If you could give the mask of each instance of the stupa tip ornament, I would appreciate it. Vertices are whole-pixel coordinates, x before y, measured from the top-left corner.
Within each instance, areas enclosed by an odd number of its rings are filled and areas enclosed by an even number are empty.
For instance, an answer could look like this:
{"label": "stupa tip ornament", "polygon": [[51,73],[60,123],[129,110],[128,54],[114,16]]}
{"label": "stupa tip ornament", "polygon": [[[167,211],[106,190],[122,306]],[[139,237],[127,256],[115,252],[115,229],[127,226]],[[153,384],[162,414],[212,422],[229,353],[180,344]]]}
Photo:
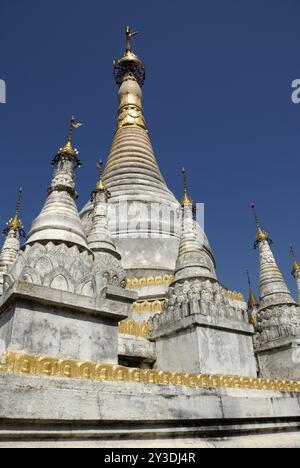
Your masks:
{"label": "stupa tip ornament", "polygon": [[72,142],[74,129],[79,129],[82,125],[83,124],[76,122],[76,121],[74,116],[71,117],[70,124],[69,133],[67,143],[61,148],[59,150],[58,154],[55,159],[57,158],[59,156],[63,155],[71,157],[77,160],[78,166],[80,166],[80,162],[78,159],[78,154],[79,154],[77,149],[73,147],[73,143]]}
{"label": "stupa tip ornament", "polygon": [[18,191],[15,216],[8,221],[4,230],[3,231],[3,235],[7,236],[11,231],[17,232],[20,237],[25,237],[25,233],[23,224],[20,218],[20,214],[22,195],[23,191],[21,187],[20,187]]}
{"label": "stupa tip ornament", "polygon": [[187,206],[193,206],[193,201],[189,195],[188,193],[187,182],[187,173],[184,167],[182,170],[182,172],[184,180],[184,194],[181,200],[181,205],[182,207]]}
{"label": "stupa tip ornament", "polygon": [[117,84],[119,86],[121,85],[125,76],[129,73],[133,75],[141,87],[145,81],[145,67],[143,63],[133,51],[132,46],[131,39],[139,33],[133,32],[129,26],[125,27],[126,43],[126,51],[124,55],[119,59],[114,62],[114,77]]}
{"label": "stupa tip ornament", "polygon": [[255,204],[252,204],[251,207],[253,211],[257,228],[257,232],[256,239],[254,245],[255,248],[258,248],[257,247],[261,242],[266,241],[270,244],[273,244],[273,242],[269,237],[268,233],[265,231],[261,229],[260,222],[256,211],[256,207]]}
{"label": "stupa tip ornament", "polygon": [[97,164],[97,165],[99,172],[99,178],[94,191],[92,193],[91,200],[92,202],[97,194],[98,193],[102,193],[105,195],[106,201],[111,198],[111,194],[106,185],[104,181],[103,164],[102,160],[99,160]]}
{"label": "stupa tip ornament", "polygon": [[290,245],[290,254],[293,261],[292,274],[295,278],[296,274],[300,271],[300,265],[296,259],[295,253],[294,250],[293,245]]}
{"label": "stupa tip ornament", "polygon": [[258,303],[257,299],[256,298],[252,287],[250,275],[248,270],[246,271],[247,275],[249,290],[249,294],[248,307],[251,308],[257,307]]}

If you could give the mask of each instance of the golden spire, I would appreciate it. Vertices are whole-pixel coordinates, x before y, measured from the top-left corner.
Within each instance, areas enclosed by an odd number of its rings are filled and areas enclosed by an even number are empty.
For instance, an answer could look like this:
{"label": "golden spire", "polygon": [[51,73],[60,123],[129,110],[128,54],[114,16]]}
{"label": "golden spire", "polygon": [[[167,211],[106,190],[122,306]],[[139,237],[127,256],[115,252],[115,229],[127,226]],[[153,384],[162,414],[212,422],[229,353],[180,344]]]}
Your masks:
{"label": "golden spire", "polygon": [[73,135],[74,129],[79,129],[82,125],[83,124],[76,122],[76,121],[74,116],[73,115],[70,122],[70,126],[68,138],[66,145],[62,148],[59,149],[59,153],[64,154],[75,157],[78,155],[78,151],[73,147],[72,142]]}
{"label": "golden spire", "polygon": [[295,277],[296,275],[296,273],[300,271],[300,266],[296,259],[295,253],[294,250],[293,245],[290,245],[290,252],[291,258],[294,260],[292,273]]}
{"label": "golden spire", "polygon": [[22,195],[22,188],[20,187],[18,191],[16,206],[16,210],[14,218],[11,218],[7,223],[6,227],[3,231],[3,234],[7,236],[10,231],[14,231],[18,232],[24,238],[25,234],[23,230],[23,225],[20,219],[20,214]]}
{"label": "golden spire", "polygon": [[181,200],[181,206],[183,207],[189,205],[193,205],[193,201],[189,195],[188,193],[187,184],[187,173],[184,167],[182,170],[182,172],[184,180],[184,195],[182,199]]}
{"label": "golden spire", "polygon": [[252,204],[251,207],[253,211],[257,228],[257,232],[255,246],[256,246],[261,242],[267,240],[270,244],[273,243],[271,239],[269,237],[266,231],[263,231],[260,226],[260,222],[257,214],[255,204]]}
{"label": "golden spire", "polygon": [[111,194],[107,188],[107,187],[104,181],[103,167],[103,163],[102,160],[99,160],[97,164],[97,165],[99,172],[99,178],[95,189],[92,194],[92,199],[94,199],[95,195],[98,193],[104,193],[106,197],[107,201],[110,197],[111,199]]}
{"label": "golden spire", "polygon": [[249,289],[249,297],[248,304],[249,308],[257,307],[258,302],[256,299],[254,292],[252,288],[250,275],[248,270],[247,269],[247,274]]}

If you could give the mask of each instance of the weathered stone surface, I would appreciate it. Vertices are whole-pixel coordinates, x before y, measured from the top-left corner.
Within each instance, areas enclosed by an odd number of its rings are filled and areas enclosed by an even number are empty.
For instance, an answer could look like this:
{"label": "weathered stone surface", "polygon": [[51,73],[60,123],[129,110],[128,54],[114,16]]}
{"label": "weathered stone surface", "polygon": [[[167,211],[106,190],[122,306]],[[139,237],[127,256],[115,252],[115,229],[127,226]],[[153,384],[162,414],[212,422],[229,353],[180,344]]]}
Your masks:
{"label": "weathered stone surface", "polygon": [[224,296],[221,286],[217,282],[200,278],[182,282],[175,282],[169,289],[168,298],[166,302],[166,310],[161,314],[149,320],[149,338],[156,342],[157,368],[172,371],[215,374],[228,374],[250,376],[256,376],[257,372],[252,339],[254,332],[253,326],[249,324],[247,313],[243,305],[232,304],[228,298]]}
{"label": "weathered stone surface", "polygon": [[119,335],[119,344],[118,348],[119,360],[123,361],[135,362],[141,367],[148,367],[153,364],[156,360],[156,348],[155,344],[146,339],[127,335]]}
{"label": "weathered stone surface", "polygon": [[283,338],[268,344],[256,352],[258,360],[260,372],[260,375],[264,378],[278,379],[279,378],[289,380],[300,380],[300,339]]}
{"label": "weathered stone surface", "polygon": [[155,339],[157,359],[156,364],[157,368],[174,371],[197,373],[241,375],[254,377],[257,375],[256,364],[254,357],[252,337],[253,333],[249,326],[248,330],[239,329],[232,326],[230,330],[228,323],[219,323],[217,327],[209,326],[208,322],[196,316],[192,318],[182,321],[181,326],[175,333],[166,334]]}
{"label": "weathered stone surface", "polygon": [[95,299],[38,286],[16,283],[12,289],[3,297],[0,306],[1,315],[0,330],[0,338],[5,344],[7,350],[43,356],[60,357],[86,361],[118,363],[118,322],[126,318],[130,310],[130,306],[136,294],[119,288],[106,288],[104,297]]}
{"label": "weathered stone surface", "polygon": [[[146,446],[164,446],[164,438],[172,438],[172,446],[183,441],[183,437],[189,439],[192,446],[197,446],[200,436],[203,443],[229,446],[235,443],[234,434],[240,437],[238,445],[245,446],[270,444],[273,448],[281,445],[300,447],[300,395],[266,391],[227,389],[199,389],[127,383],[95,382],[68,379],[46,378],[5,375],[0,375],[0,440],[2,445],[14,439],[21,441],[25,438],[30,441],[53,439],[59,440],[61,437],[80,446],[91,444],[90,439],[118,446],[120,438],[127,439],[123,446],[131,446],[131,442],[139,439],[142,447],[144,439]],[[284,431],[291,431],[291,438],[288,442],[284,437]],[[269,439],[264,439],[264,434],[273,432]],[[247,436],[240,435],[247,430]],[[247,437],[252,434],[252,440]]]}

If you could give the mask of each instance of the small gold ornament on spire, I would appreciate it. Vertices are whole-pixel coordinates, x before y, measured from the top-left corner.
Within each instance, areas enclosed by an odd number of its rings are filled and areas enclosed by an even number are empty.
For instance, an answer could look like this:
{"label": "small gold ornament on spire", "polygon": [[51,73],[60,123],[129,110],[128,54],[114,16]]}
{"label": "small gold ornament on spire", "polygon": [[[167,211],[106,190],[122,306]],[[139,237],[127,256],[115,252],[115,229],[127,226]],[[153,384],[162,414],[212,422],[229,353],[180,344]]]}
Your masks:
{"label": "small gold ornament on spire", "polygon": [[21,237],[25,237],[25,233],[23,229],[23,225],[21,220],[20,219],[20,213],[21,207],[22,193],[23,191],[21,187],[20,187],[18,191],[17,197],[16,208],[15,216],[8,221],[6,227],[3,231],[3,234],[7,236],[9,232],[14,231],[20,235]]}
{"label": "small gold ornament on spire", "polygon": [[111,194],[107,188],[105,183],[104,181],[103,164],[102,160],[97,161],[97,165],[99,173],[99,178],[95,189],[92,194],[92,201],[93,201],[97,193],[104,193],[107,200],[111,198]]}
{"label": "small gold ornament on spire", "polygon": [[254,327],[257,323],[257,311],[258,301],[257,301],[254,293],[252,288],[250,275],[248,270],[246,271],[247,275],[248,282],[249,288],[249,292],[248,309],[249,321]]}
{"label": "small gold ornament on spire", "polygon": [[290,245],[290,253],[291,257],[294,262],[293,265],[292,274],[295,278],[296,274],[300,271],[300,266],[296,259],[296,256],[294,250],[293,245]]}
{"label": "small gold ornament on spire", "polygon": [[263,231],[261,228],[260,223],[256,210],[255,204],[252,204],[251,207],[253,211],[257,228],[257,233],[256,240],[254,246],[256,248],[260,242],[266,241],[270,244],[274,243],[273,242],[269,237],[266,231]]}
{"label": "small gold ornament on spire", "polygon": [[125,27],[126,43],[126,51],[124,55],[119,59],[113,62],[114,68],[114,74],[115,80],[118,86],[121,86],[125,77],[129,75],[134,76],[139,85],[142,86],[145,81],[145,67],[143,63],[133,51],[131,39],[135,36],[139,34],[138,32],[133,32],[129,26]]}
{"label": "small gold ornament on spire", "polygon": [[74,129],[79,129],[82,125],[83,124],[76,122],[76,121],[74,116],[72,116],[70,123],[69,133],[68,138],[68,140],[66,144],[63,148],[60,148],[59,152],[62,154],[66,154],[70,156],[76,157],[78,155],[78,151],[73,147],[72,142]]}
{"label": "small gold ornament on spire", "polygon": [[126,38],[126,54],[131,53],[132,51],[132,49],[131,38],[139,34],[138,32],[133,32],[130,27],[131,26],[127,26],[125,30]]}
{"label": "small gold ornament on spire", "polygon": [[252,307],[256,307],[258,303],[255,297],[255,295],[252,288],[251,280],[250,275],[248,269],[246,272],[248,281],[249,291],[249,298],[248,305],[250,309]]}
{"label": "small gold ornament on spire", "polygon": [[193,205],[193,201],[189,195],[188,193],[187,182],[187,173],[184,167],[182,170],[182,172],[184,180],[184,195],[182,199],[181,200],[181,206],[183,207],[189,205]]}

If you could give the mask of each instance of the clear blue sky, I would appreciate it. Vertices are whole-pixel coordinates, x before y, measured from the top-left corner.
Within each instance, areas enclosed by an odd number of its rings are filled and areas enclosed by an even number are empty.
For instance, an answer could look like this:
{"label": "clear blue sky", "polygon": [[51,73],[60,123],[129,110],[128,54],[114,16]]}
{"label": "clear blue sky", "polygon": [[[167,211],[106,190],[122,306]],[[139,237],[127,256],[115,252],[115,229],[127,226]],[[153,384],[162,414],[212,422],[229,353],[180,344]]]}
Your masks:
{"label": "clear blue sky", "polygon": [[7,105],[0,105],[0,151],[1,157],[0,218],[2,226],[13,212],[16,187],[21,184],[24,188],[24,205],[22,217],[27,230],[43,204],[51,175],[50,162],[58,147],[65,142],[68,120],[73,112],[84,125],[75,137],[83,165],[78,176],[79,206],[87,200],[96,178],[95,160],[107,157],[115,127],[117,103],[117,88],[112,79],[112,61],[123,53],[123,29],[127,23],[142,34],[135,41],[135,50],[147,65],[147,79],[144,89],[144,107],[158,161],[170,188],[180,197],[182,189],[180,171],[183,164],[190,170],[189,184],[194,200],[206,203],[206,230],[216,256],[219,279],[231,289],[247,291],[245,271],[249,267],[256,287],[258,272],[257,254],[252,247],[255,229],[249,205],[255,201],[264,226],[275,242],[274,253],[293,292],[295,288],[288,251],[289,243],[293,243],[300,259],[299,190],[300,126],[300,107],[291,103],[291,81],[300,77],[299,30],[300,4],[299,0],[153,0],[149,1],[49,0],[0,0],[0,78],[7,82]]}

